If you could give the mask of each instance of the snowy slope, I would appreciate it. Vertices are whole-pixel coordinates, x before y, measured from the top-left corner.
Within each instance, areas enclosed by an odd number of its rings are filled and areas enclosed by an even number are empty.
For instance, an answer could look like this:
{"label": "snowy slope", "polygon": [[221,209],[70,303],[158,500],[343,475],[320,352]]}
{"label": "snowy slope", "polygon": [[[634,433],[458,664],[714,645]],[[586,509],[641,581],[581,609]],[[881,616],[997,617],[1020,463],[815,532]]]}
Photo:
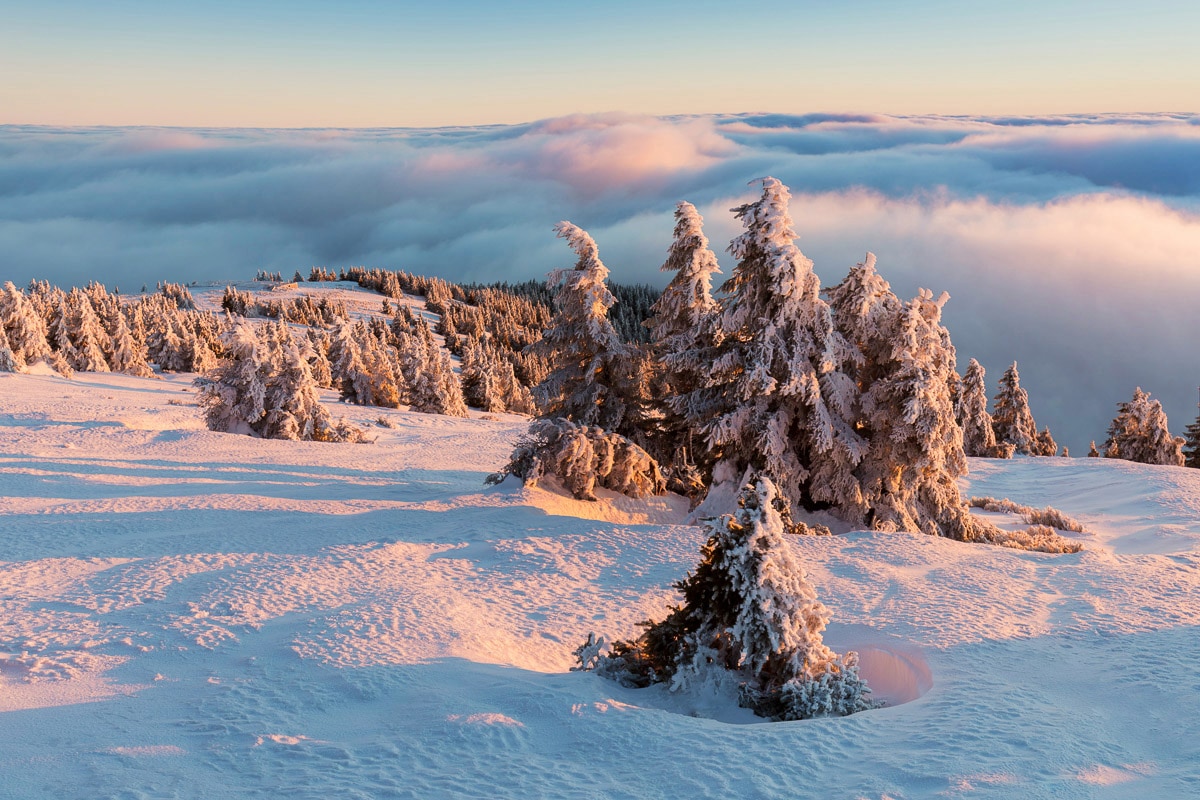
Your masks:
{"label": "snowy slope", "polygon": [[1189,797],[1200,793],[1200,471],[1081,459],[974,461],[967,491],[1060,508],[1089,526],[1082,554],[1048,556],[906,534],[854,533],[792,540],[835,621],[826,640],[862,651],[865,674],[892,706],[843,719],[763,724],[718,696],[672,697],[659,690],[627,690],[589,674],[568,673],[572,650],[591,630],[624,637],[674,599],[670,586],[697,560],[700,537],[678,500],[583,503],[511,483],[485,490],[482,477],[503,462],[525,422],[517,417],[458,419],[329,403],[379,438],[367,446],[267,441],[203,430],[186,377],[155,380],[81,373],[71,382],[51,375],[0,375],[0,797],[680,797]]}

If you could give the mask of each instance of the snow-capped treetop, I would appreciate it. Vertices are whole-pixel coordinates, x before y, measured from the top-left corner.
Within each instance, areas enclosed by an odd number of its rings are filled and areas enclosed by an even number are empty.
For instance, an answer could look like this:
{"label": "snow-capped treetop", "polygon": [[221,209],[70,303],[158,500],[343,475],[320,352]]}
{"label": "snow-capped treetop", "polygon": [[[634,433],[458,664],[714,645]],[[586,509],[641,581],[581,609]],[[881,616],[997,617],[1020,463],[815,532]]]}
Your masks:
{"label": "snow-capped treetop", "polygon": [[[876,270],[876,255],[868,251],[864,260],[853,267],[842,281],[827,292],[837,329],[848,342],[858,349],[856,361],[861,363],[863,358],[871,360],[870,354],[863,351],[873,343],[878,343],[885,338],[883,332],[892,316],[901,304],[888,283]],[[859,380],[865,390],[873,380],[874,376],[860,372]]]}
{"label": "snow-capped treetop", "polygon": [[562,331],[563,325],[570,325],[576,333],[583,331],[598,344],[613,346],[618,342],[618,337],[606,314],[616,301],[605,284],[610,272],[600,259],[596,242],[586,231],[567,221],[561,221],[555,227],[556,236],[565,239],[578,258],[574,268],[554,270],[549,274],[548,285],[557,292],[555,296],[556,316],[551,328],[544,334],[547,338]]}
{"label": "snow-capped treetop", "polygon": [[717,306],[712,294],[713,275],[720,273],[719,264],[702,229],[703,218],[691,203],[682,200],[677,206],[675,213],[676,222],[673,241],[661,270],[676,273],[652,308],[654,316],[645,321],[654,342],[665,342],[677,336],[690,336],[703,320],[714,312]]}

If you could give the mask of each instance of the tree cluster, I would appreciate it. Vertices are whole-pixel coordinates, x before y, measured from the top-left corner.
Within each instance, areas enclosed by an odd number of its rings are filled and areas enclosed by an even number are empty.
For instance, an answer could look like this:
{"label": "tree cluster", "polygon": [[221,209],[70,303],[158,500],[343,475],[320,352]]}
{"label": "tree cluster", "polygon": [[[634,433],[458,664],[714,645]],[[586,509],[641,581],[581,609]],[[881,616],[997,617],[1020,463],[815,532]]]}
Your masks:
{"label": "tree cluster", "polygon": [[334,422],[320,401],[312,367],[286,324],[279,322],[256,327],[241,322],[226,332],[222,340],[228,357],[196,382],[201,387],[199,402],[204,411],[207,425],[211,430],[252,434],[265,438],[338,442],[363,442],[362,431],[342,421]]}
{"label": "tree cluster", "polygon": [[1184,438],[1172,436],[1168,429],[1167,418],[1159,400],[1152,400],[1148,393],[1137,387],[1130,401],[1119,403],[1117,416],[1109,426],[1107,438],[1104,444],[1104,456],[1149,464],[1182,466],[1186,463],[1183,448],[1188,441]]}
{"label": "tree cluster", "polygon": [[300,297],[283,299],[261,298],[256,294],[239,290],[227,285],[222,296],[221,305],[223,309],[232,314],[245,317],[261,317],[310,326],[331,326],[349,318],[344,303],[330,300],[326,297],[317,298],[307,294]]}

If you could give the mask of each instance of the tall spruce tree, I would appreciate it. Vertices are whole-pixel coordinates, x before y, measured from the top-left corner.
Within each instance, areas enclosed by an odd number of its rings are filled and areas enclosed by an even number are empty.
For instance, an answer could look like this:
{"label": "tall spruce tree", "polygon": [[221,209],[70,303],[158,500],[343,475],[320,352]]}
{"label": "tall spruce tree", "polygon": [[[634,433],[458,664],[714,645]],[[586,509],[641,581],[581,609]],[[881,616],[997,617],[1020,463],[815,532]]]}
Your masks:
{"label": "tall spruce tree", "polygon": [[565,418],[582,425],[595,425],[612,432],[625,433],[628,404],[623,385],[629,382],[630,347],[621,342],[607,315],[615,300],[605,284],[609,271],[600,259],[596,243],[587,232],[564,220],[555,227],[556,234],[565,240],[578,257],[575,267],[551,272],[547,284],[555,292],[555,313],[536,348],[548,356],[553,365],[550,374],[534,389],[542,417]]}
{"label": "tall spruce tree", "polygon": [[653,355],[662,365],[662,389],[667,394],[661,437],[655,447],[663,458],[681,467],[695,462],[697,454],[690,439],[686,413],[686,397],[704,384],[715,341],[717,304],[712,294],[712,279],[720,271],[716,256],[712,251],[702,229],[703,219],[691,202],[680,202],[676,207],[674,237],[661,271],[676,273],[651,309],[652,316],[644,323],[649,330]]}
{"label": "tall spruce tree", "polygon": [[853,347],[835,330],[829,307],[820,296],[820,284],[810,261],[795,244],[796,236],[788,210],[789,190],[776,178],[764,178],[760,199],[734,209],[746,230],[731,243],[729,251],[739,262],[721,289],[725,294],[718,320],[719,341],[706,383],[685,401],[691,423],[705,434],[711,459],[721,462],[723,476],[738,479],[751,470],[771,479],[790,502],[810,507],[820,504],[854,507],[862,504],[852,473],[865,450],[865,443],[853,427],[856,386],[844,370],[853,363]]}

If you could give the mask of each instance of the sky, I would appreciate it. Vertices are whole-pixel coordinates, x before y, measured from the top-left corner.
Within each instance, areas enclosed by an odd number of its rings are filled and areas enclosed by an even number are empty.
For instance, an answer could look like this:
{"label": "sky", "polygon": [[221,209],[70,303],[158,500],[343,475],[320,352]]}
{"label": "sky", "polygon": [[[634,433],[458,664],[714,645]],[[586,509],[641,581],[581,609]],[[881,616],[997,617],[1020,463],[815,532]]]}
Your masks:
{"label": "sky", "polygon": [[603,3],[355,0],[334,3],[309,0],[211,0],[203,3],[163,0],[0,2],[0,124],[286,127],[440,126],[515,123],[575,113],[622,111],[657,115],[756,112],[865,112],[907,114],[1014,114],[1191,111],[1200,77],[1194,34],[1200,27],[1200,5],[1190,0],[1052,0],[987,3],[945,0],[822,2],[791,0],[739,4],[714,1],[607,0]]}
{"label": "sky", "polygon": [[718,2],[498,3],[310,2],[0,2],[0,280],[48,279],[63,286],[97,280],[129,290],[158,280],[221,281],[250,278],[259,268],[284,272],[361,264],[478,281],[536,278],[571,262],[552,225],[567,218],[595,235],[614,280],[661,284],[674,204],[685,199],[699,206],[726,273],[732,266],[723,249],[738,229],[728,209],[754,196],[749,181],[772,174],[790,185],[800,245],[828,286],[869,250],[902,297],[924,287],[952,294],[945,312],[961,361],[978,357],[993,382],[1016,359],[1036,417],[1079,455],[1103,436],[1117,404],[1140,386],[1162,400],[1177,431],[1196,416],[1200,328],[1193,310],[1200,280],[1200,56],[1190,39],[1200,27],[1200,3],[1077,2],[760,3],[749,9]]}

